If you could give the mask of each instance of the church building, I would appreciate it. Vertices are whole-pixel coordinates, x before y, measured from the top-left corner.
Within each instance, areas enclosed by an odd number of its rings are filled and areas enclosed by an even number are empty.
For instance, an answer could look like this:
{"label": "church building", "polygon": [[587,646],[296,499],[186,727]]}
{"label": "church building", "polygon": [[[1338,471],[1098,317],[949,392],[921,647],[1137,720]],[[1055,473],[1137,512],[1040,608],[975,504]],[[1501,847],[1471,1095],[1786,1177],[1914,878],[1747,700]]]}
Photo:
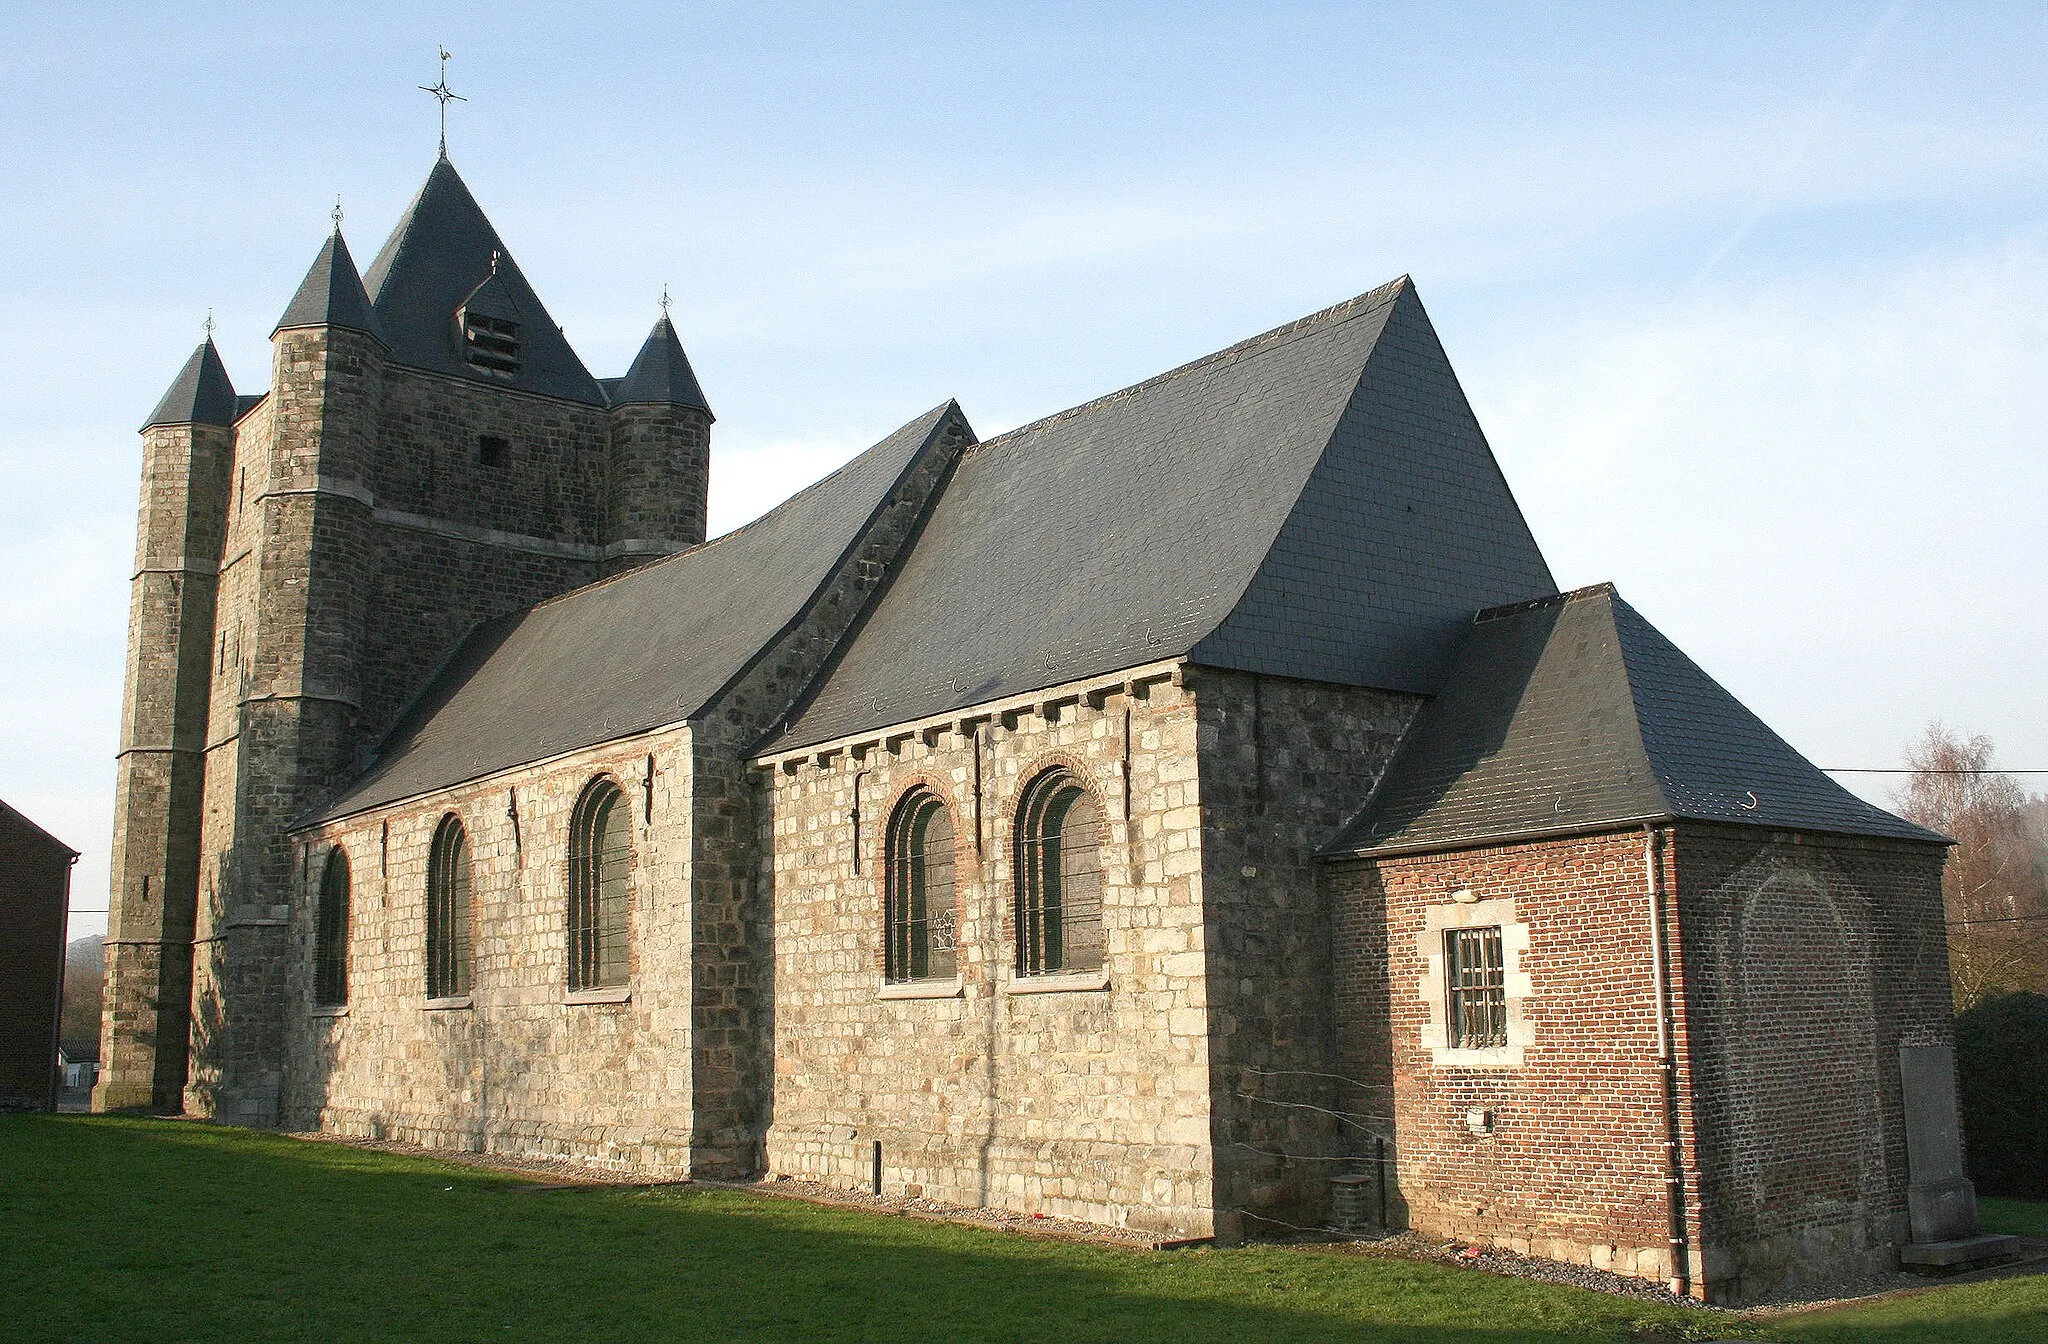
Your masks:
{"label": "church building", "polygon": [[1397,1225],[1632,1274],[1725,1302],[1846,1266],[1894,1265],[1978,1230],[1957,1146],[1940,876],[1947,841],[1847,794],[1766,727],[1607,585],[1560,593],[1407,277],[1094,401],[982,440],[956,402],[927,409],[749,525],[706,540],[711,408],[666,312],[621,378],[587,371],[444,154],[366,272],[335,229],[277,324],[267,385],[238,394],[209,339],[147,420],[123,727],[99,1110],[140,1109],[717,1179],[767,1174],[1139,1228],[1165,1241]]}

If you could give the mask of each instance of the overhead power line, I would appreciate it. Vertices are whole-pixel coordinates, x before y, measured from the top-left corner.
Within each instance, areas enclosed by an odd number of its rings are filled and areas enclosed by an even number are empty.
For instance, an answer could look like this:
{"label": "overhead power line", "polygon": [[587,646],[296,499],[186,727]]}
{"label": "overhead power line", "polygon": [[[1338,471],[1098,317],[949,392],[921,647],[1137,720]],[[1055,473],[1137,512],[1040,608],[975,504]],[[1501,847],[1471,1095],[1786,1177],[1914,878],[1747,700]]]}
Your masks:
{"label": "overhead power line", "polygon": [[1917,774],[1971,776],[2020,774],[2048,774],[2048,769],[1944,769],[1895,767],[1879,768],[1857,767],[1822,767],[1826,773]]}

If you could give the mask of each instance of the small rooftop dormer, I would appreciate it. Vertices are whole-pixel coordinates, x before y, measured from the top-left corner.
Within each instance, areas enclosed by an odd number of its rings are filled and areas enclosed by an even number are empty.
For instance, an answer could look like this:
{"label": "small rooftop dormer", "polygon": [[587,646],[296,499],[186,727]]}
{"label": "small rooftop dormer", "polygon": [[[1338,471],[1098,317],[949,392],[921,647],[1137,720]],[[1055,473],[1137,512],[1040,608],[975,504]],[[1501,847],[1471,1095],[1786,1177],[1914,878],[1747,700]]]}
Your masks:
{"label": "small rooftop dormer", "polygon": [[500,282],[498,271],[499,253],[493,252],[491,259],[492,273],[465,298],[456,315],[464,362],[471,369],[508,382],[516,380],[521,368],[521,312],[508,286]]}

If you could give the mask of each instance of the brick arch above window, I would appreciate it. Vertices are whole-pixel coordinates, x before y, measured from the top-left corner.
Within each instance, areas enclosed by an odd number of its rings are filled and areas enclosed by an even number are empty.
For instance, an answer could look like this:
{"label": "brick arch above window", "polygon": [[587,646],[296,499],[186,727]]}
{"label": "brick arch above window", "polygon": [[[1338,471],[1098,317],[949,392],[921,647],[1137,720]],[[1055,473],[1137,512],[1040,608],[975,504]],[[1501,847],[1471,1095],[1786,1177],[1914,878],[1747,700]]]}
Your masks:
{"label": "brick arch above window", "polygon": [[1006,837],[1013,841],[1024,801],[1040,781],[1059,771],[1065,771],[1092,796],[1102,811],[1105,846],[1108,842],[1110,825],[1127,820],[1120,810],[1112,810],[1108,803],[1114,791],[1097,776],[1095,765],[1072,753],[1056,749],[1036,753],[1017,777],[1018,783],[1001,797],[988,804],[993,822],[990,841],[998,846],[988,857],[995,858],[1014,857],[1002,852],[1001,840]]}
{"label": "brick arch above window", "polygon": [[934,787],[921,783],[900,792],[890,811],[884,835],[883,968],[886,983],[952,980],[958,975],[959,887],[959,831],[956,808]]}
{"label": "brick arch above window", "polygon": [[1097,972],[1104,967],[1103,895],[1109,814],[1099,789],[1092,788],[1089,777],[1062,763],[1037,771],[1019,793],[1012,819],[1012,916],[1015,973],[1019,978]]}

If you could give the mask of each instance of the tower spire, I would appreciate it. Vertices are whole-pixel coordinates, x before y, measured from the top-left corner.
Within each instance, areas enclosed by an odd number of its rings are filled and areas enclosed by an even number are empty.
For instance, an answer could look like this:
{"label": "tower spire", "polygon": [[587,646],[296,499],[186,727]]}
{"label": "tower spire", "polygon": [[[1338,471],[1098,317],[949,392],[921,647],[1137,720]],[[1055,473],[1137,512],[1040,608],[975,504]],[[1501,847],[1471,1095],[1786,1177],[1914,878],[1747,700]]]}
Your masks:
{"label": "tower spire", "polygon": [[453,101],[467,101],[465,97],[453,93],[447,85],[446,72],[450,54],[445,48],[437,45],[440,64],[440,76],[435,86],[417,86],[423,91],[430,92],[439,102],[440,137],[439,155],[444,161],[447,157],[447,144],[446,135],[448,102]]}

